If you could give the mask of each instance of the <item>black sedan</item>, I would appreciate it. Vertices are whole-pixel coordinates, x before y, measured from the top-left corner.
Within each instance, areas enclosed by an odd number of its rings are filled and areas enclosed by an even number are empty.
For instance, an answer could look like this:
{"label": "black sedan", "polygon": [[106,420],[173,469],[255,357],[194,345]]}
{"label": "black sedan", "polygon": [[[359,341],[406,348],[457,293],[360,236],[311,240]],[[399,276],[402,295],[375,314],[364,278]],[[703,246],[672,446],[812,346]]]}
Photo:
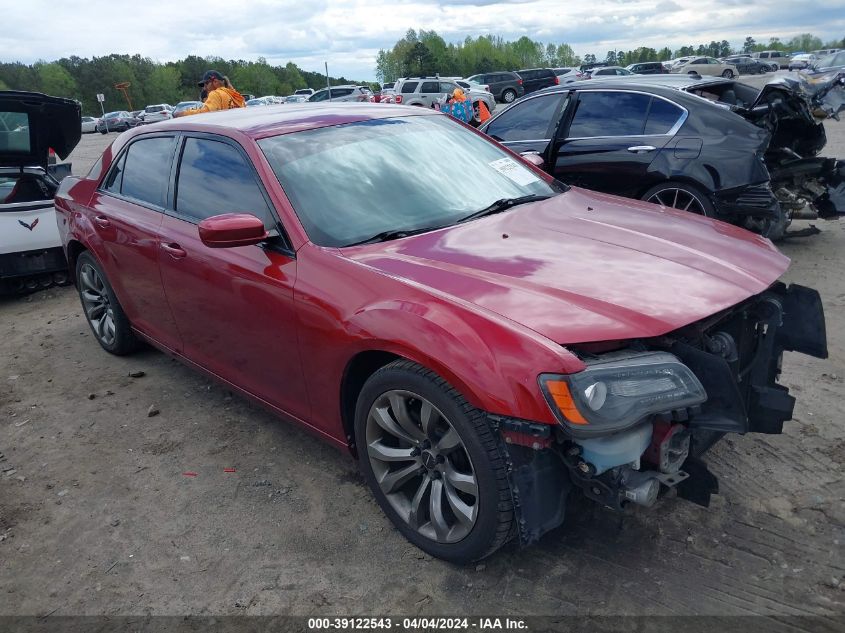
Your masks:
{"label": "black sedan", "polygon": [[[777,240],[782,236],[797,202],[811,201],[827,213],[842,212],[838,198],[840,163],[826,159],[804,159],[816,155],[824,145],[823,128],[806,112],[797,117],[807,96],[795,94],[796,87],[778,84],[760,91],[731,80],[716,78],[700,79],[676,75],[656,75],[591,81],[548,89],[521,99],[489,120],[480,129],[516,152],[535,154],[549,173],[568,184],[678,208],[735,223]],[[806,169],[802,179],[786,170],[783,156]],[[800,184],[811,181],[818,193],[812,197]],[[781,103],[789,114],[777,111]],[[773,124],[778,116],[784,125]]]}
{"label": "black sedan", "polygon": [[753,58],[750,56],[735,56],[726,58],[723,62],[736,66],[740,74],[761,74],[773,71],[772,66],[758,59]]}

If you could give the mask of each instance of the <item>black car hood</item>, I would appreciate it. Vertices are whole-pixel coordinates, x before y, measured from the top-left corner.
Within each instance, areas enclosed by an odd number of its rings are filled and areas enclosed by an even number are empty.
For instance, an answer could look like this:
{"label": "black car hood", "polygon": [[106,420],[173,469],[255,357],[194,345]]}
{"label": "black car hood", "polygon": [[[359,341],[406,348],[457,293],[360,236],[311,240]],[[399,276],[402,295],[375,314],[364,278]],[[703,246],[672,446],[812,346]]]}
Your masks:
{"label": "black car hood", "polygon": [[[48,163],[48,154],[51,147],[61,159],[66,158],[78,143],[81,137],[81,108],[79,103],[73,100],[48,96],[40,93],[17,91],[0,91],[0,166],[13,167],[40,166],[46,168]],[[28,120],[24,121],[20,114],[25,114]]]}

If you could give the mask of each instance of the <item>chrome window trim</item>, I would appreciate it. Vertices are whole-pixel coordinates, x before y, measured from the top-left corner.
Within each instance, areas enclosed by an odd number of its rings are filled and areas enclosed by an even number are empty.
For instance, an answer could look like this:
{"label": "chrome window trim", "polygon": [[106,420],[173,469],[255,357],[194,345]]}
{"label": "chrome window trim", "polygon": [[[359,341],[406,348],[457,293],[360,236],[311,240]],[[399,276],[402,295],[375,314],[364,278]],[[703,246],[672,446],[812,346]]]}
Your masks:
{"label": "chrome window trim", "polygon": [[664,96],[639,90],[633,90],[617,88],[596,88],[594,89],[576,90],[577,94],[588,92],[615,92],[639,94],[650,97],[660,99],[682,110],[682,114],[676,122],[667,132],[660,134],[617,135],[609,135],[582,137],[573,137],[567,136],[565,141],[576,140],[614,138],[633,138],[656,137],[670,137],[675,135],[683,125],[689,116],[688,110],[683,106]]}

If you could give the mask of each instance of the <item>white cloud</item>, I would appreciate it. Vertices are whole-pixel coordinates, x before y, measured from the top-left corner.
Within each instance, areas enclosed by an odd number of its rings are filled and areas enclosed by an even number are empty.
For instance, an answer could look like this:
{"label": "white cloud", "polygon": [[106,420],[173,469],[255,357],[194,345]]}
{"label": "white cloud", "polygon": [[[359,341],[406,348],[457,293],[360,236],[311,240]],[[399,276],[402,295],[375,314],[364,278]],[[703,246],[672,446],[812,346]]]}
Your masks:
{"label": "white cloud", "polygon": [[767,0],[761,12],[759,3],[701,0],[691,9],[689,3],[672,0],[600,0],[590,3],[564,3],[559,0],[444,0],[434,1],[412,0],[255,0],[239,3],[228,0],[204,0],[200,3],[180,3],[169,0],[90,0],[85,3],[36,0],[3,6],[5,28],[0,36],[2,61],[50,60],[72,55],[88,57],[117,53],[140,54],[163,62],[192,55],[254,60],[261,55],[276,64],[291,61],[308,70],[320,71],[327,60],[332,74],[358,79],[373,79],[378,48],[390,48],[409,28],[435,30],[448,41],[460,42],[468,35],[494,34],[513,39],[524,35],[545,42],[570,43],[578,54],[593,53],[602,58],[609,49],[629,49],[640,45],[671,48],[725,39],[738,46],[748,34],[765,43],[773,35],[785,40],[806,31],[828,40],[845,35],[845,2],[841,0],[815,0],[807,5],[789,0]]}

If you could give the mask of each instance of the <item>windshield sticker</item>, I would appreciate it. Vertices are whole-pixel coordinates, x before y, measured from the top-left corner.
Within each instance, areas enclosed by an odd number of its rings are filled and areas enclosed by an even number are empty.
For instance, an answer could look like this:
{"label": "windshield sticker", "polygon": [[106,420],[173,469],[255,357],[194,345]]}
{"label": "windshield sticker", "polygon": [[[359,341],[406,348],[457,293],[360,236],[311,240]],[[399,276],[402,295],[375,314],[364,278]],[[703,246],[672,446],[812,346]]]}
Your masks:
{"label": "windshield sticker", "polygon": [[520,165],[515,161],[510,158],[503,158],[489,163],[490,166],[500,173],[519,185],[527,185],[539,181],[539,178],[527,168]]}

